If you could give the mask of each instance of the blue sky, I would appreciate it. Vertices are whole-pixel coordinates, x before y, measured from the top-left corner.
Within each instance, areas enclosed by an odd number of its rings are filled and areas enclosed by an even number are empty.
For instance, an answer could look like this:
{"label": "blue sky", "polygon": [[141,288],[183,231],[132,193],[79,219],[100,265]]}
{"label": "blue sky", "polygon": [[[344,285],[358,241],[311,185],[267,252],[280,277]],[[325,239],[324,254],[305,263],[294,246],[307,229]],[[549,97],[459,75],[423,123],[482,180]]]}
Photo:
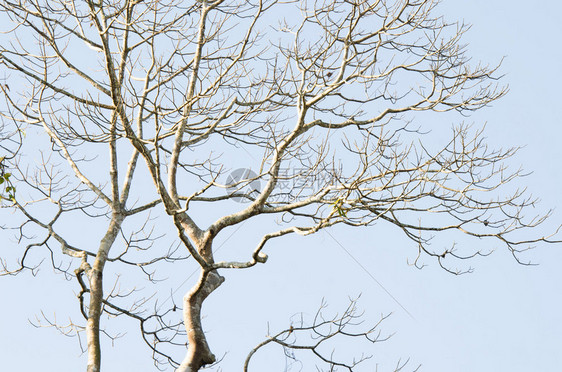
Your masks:
{"label": "blue sky", "polygon": [[[397,233],[377,226],[367,229],[352,230],[338,228],[309,237],[290,237],[268,247],[269,262],[250,270],[224,273],[228,281],[205,303],[205,324],[213,350],[219,356],[225,355],[221,370],[240,370],[241,362],[250,348],[265,338],[268,323],[272,330],[286,326],[295,312],[313,314],[324,297],[331,311],[337,312],[346,306],[348,297],[361,295],[359,305],[366,313],[366,320],[375,321],[381,314],[394,313],[382,326],[383,332],[396,334],[389,340],[364,351],[373,354],[382,371],[389,370],[399,358],[411,358],[411,366],[422,364],[422,371],[558,371],[562,365],[562,356],[559,352],[562,342],[562,245],[542,246],[525,256],[540,265],[531,267],[518,265],[508,252],[500,246],[491,256],[473,260],[474,273],[460,276],[449,275],[432,262],[421,271],[406,264],[415,256],[410,243]],[[507,96],[464,120],[479,125],[487,123],[486,134],[492,147],[525,146],[510,163],[533,173],[521,183],[541,199],[540,210],[556,209],[550,222],[542,228],[545,234],[553,230],[561,221],[562,206],[560,164],[562,157],[562,116],[559,110],[562,60],[560,41],[562,26],[558,18],[562,7],[555,0],[536,3],[505,1],[451,1],[443,2],[437,10],[450,20],[461,20],[474,25],[464,38],[474,59],[495,64],[505,57],[500,71],[506,75],[501,82],[509,85],[510,91]],[[0,278],[0,288],[3,298],[0,314],[0,355],[4,370],[34,370],[40,366],[45,371],[75,371],[86,368],[75,339],[60,336],[52,329],[36,329],[27,322],[43,311],[64,323],[68,320],[65,306],[75,306],[75,283],[62,280],[44,267],[38,279],[26,273],[14,278]],[[104,371],[152,370],[149,352],[137,342],[133,327],[129,336],[104,346]],[[286,361],[281,350],[272,348],[256,360],[256,371],[285,371]],[[171,274],[178,302],[189,287],[189,281],[180,287],[185,277],[183,270]],[[253,225],[245,224],[225,243],[225,247],[252,235]],[[298,363],[286,370],[299,371]],[[450,128],[452,121],[442,123]],[[360,261],[366,272],[354,261]]]}

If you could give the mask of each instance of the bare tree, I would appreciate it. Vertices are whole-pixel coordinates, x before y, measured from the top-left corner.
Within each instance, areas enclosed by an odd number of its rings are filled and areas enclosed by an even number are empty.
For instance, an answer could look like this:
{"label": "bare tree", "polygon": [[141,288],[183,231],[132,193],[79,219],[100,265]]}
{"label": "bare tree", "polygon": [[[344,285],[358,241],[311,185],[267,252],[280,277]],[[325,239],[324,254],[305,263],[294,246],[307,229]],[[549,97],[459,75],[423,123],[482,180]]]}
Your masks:
{"label": "bare tree", "polygon": [[[87,333],[88,372],[101,371],[100,320],[103,313],[128,316],[137,321],[157,364],[170,363],[180,371],[196,371],[216,361],[200,321],[204,300],[224,282],[220,270],[248,268],[267,261],[267,242],[289,234],[308,235],[341,223],[355,228],[384,221],[399,228],[416,245],[419,267],[423,256],[433,258],[448,272],[461,273],[454,262],[485,254],[476,246],[433,251],[431,238],[453,232],[499,241],[519,260],[517,253],[538,242],[555,242],[549,237],[528,235],[549,215],[524,215],[536,200],[511,185],[523,173],[509,170],[503,164],[517,149],[491,150],[484,141],[481,129],[463,125],[454,128],[449,142],[437,147],[429,134],[412,122],[415,113],[456,111],[464,116],[503,96],[507,90],[496,85],[498,68],[471,64],[460,39],[468,28],[435,15],[436,0],[247,1],[199,0],[193,2],[140,0],[58,1],[6,0],[0,6],[4,34],[1,42],[0,60],[12,90],[2,89],[8,103],[2,115],[29,128],[29,155],[16,160],[18,189],[13,205],[22,219],[16,230],[24,251],[18,267],[3,266],[5,275],[36,267],[26,261],[31,251],[45,247],[54,267],[77,281],[79,303],[86,325],[72,325],[74,331]],[[178,305],[150,309],[151,299],[120,292],[117,285],[104,294],[103,272],[109,267],[124,275],[137,269],[154,281],[155,267],[188,259],[198,262],[200,278],[183,298],[183,330],[172,320]],[[227,228],[257,217],[270,218],[272,228],[238,261],[215,261],[213,242]],[[188,350],[182,362],[175,361],[169,349],[187,342]],[[291,348],[285,332],[266,340]],[[354,316],[350,312],[327,322],[336,325]],[[29,165],[33,150],[42,162],[35,169]],[[73,233],[77,226],[93,226],[78,237]],[[241,153],[258,160],[240,165]],[[203,215],[214,218],[207,227],[201,227]],[[180,239],[166,243],[173,233]]]}

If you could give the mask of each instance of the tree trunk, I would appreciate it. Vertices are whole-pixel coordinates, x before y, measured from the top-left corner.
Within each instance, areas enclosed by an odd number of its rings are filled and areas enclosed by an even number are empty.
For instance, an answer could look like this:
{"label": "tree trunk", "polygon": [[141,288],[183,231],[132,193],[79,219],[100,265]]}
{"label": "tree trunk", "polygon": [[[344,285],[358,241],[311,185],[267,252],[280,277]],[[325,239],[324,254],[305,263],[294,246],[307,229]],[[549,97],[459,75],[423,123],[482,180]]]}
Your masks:
{"label": "tree trunk", "polygon": [[102,311],[103,299],[103,270],[108,257],[108,253],[114,242],[120,230],[124,217],[119,214],[115,214],[112,219],[108,229],[100,244],[93,267],[88,274],[90,285],[90,299],[87,326],[86,330],[88,350],[88,359],[87,372],[101,372],[101,367],[100,325],[100,319]]}
{"label": "tree trunk", "polygon": [[206,274],[202,269],[198,283],[184,296],[183,304],[184,308],[183,312],[185,328],[187,332],[188,342],[188,348],[187,353],[181,365],[176,370],[176,372],[194,372],[199,371],[201,367],[215,362],[216,358],[209,348],[201,323],[201,310],[203,302],[208,296],[223,283],[225,279],[217,273],[213,271]]}
{"label": "tree trunk", "polygon": [[90,300],[87,327],[88,361],[87,372],[99,372],[101,363],[101,350],[99,336],[99,329],[101,313],[101,307],[103,295],[103,289],[102,272],[92,268],[90,275]]}

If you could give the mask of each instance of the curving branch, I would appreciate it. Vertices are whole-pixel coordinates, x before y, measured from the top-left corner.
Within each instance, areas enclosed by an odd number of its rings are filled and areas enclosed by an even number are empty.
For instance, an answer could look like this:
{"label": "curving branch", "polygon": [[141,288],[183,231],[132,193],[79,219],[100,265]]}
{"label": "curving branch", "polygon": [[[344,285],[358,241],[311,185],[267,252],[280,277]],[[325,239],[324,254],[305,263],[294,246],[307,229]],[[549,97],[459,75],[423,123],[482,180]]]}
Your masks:
{"label": "curving branch", "polygon": [[[244,363],[243,371],[247,372],[251,370],[250,366],[252,358],[265,347],[269,345],[281,346],[286,356],[297,361],[298,355],[311,354],[322,364],[315,366],[318,370],[325,366],[331,371],[342,370],[351,371],[358,371],[357,366],[365,364],[373,356],[362,354],[357,357],[337,357],[334,340],[341,342],[349,342],[353,339],[365,340],[368,345],[387,341],[391,336],[383,336],[379,326],[391,315],[382,316],[377,323],[365,330],[359,330],[362,326],[363,321],[361,319],[363,315],[357,308],[357,299],[350,299],[350,303],[341,315],[325,316],[327,305],[324,300],[311,320],[306,320],[302,314],[286,329],[271,335],[252,349],[248,354]],[[398,361],[394,372],[404,370],[410,359],[403,361]],[[419,366],[412,371],[418,371],[421,366]]]}

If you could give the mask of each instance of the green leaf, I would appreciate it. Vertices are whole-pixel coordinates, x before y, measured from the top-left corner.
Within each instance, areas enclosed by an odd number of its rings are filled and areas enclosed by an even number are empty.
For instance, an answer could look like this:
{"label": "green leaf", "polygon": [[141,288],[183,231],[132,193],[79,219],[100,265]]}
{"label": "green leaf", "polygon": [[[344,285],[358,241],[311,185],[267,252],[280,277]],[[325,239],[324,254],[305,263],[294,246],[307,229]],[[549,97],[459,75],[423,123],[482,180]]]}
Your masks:
{"label": "green leaf", "polygon": [[337,212],[341,217],[347,217],[347,211],[344,207],[343,209],[343,200],[340,198],[338,198],[333,204],[333,211]]}

